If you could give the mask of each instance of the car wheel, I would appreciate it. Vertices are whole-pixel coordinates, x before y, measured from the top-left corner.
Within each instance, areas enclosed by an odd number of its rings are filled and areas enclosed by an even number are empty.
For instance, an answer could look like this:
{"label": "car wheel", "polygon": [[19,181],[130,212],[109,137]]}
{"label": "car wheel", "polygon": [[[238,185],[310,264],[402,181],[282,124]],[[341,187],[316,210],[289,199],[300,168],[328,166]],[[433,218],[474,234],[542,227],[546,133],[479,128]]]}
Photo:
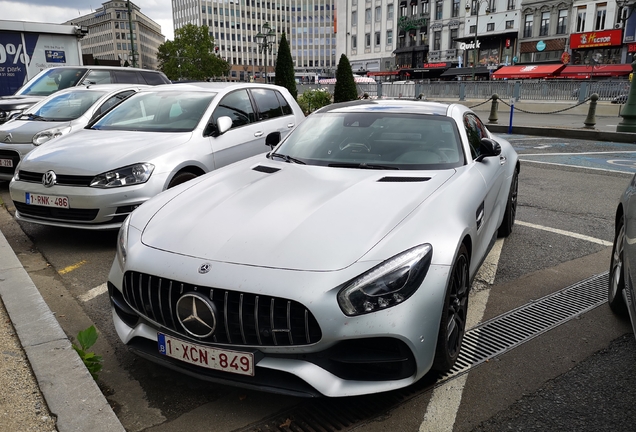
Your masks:
{"label": "car wheel", "polygon": [[197,177],[197,175],[193,173],[189,172],[179,172],[173,177],[168,186],[168,189],[183,183]]}
{"label": "car wheel", "polygon": [[624,251],[625,231],[624,216],[621,216],[614,241],[609,274],[608,303],[613,312],[620,315],[626,315],[627,309],[623,296],[623,291],[625,288],[624,267],[623,269],[624,259]]}
{"label": "car wheel", "polygon": [[498,237],[506,237],[511,234],[515,222],[516,216],[518,192],[518,178],[519,170],[515,168],[511,183],[509,195],[504,214],[503,220],[498,230]]}
{"label": "car wheel", "polygon": [[445,297],[433,366],[434,371],[445,372],[451,369],[458,358],[465,331],[468,305],[469,288],[469,265],[468,252],[466,246],[462,244],[453,265]]}

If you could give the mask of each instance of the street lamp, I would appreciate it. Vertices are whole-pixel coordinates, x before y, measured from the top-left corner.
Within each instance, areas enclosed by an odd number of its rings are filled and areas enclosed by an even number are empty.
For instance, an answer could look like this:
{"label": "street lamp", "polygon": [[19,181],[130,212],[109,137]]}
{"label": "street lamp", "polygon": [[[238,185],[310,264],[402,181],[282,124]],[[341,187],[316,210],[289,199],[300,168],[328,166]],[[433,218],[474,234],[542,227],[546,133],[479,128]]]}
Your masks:
{"label": "street lamp", "polygon": [[266,83],[267,81],[268,73],[268,69],[267,55],[272,52],[274,44],[276,43],[276,31],[272,28],[270,26],[268,22],[264,23],[261,29],[264,33],[259,32],[255,37],[259,49],[259,53],[265,53],[265,67]]}
{"label": "street lamp", "polygon": [[[479,10],[482,3],[484,3],[487,5],[485,10],[486,14],[490,14],[489,0],[471,0],[476,9],[474,12],[476,18],[475,25],[475,29],[473,58],[472,79],[474,82],[475,78],[475,71],[477,60],[477,42],[478,24]],[[465,9],[467,14],[471,12],[472,8],[469,2],[470,0],[466,3]]]}

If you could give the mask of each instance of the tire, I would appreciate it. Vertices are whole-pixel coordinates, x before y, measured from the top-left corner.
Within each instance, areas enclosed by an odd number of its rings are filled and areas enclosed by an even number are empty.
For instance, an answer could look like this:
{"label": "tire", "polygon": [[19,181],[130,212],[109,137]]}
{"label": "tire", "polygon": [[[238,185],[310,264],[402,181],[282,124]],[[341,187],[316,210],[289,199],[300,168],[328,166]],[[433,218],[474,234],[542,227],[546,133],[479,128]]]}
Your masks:
{"label": "tire", "polygon": [[624,265],[625,219],[622,215],[616,228],[616,233],[613,246],[609,274],[608,299],[608,303],[611,309],[616,315],[627,316],[627,307],[623,297],[623,292],[625,288]]}
{"label": "tire", "polygon": [[469,261],[467,248],[462,244],[452,267],[449,281],[446,291],[437,342],[435,356],[432,369],[439,372],[445,372],[451,369],[458,358],[466,328],[466,323],[470,283],[469,278]]}
{"label": "tire", "polygon": [[519,171],[516,167],[511,182],[510,190],[502,222],[498,230],[498,237],[508,237],[512,232],[516,217],[518,193],[518,179]]}
{"label": "tire", "polygon": [[179,172],[173,177],[168,186],[168,190],[169,189],[173,187],[186,182],[197,177],[197,175],[193,173],[189,172]]}

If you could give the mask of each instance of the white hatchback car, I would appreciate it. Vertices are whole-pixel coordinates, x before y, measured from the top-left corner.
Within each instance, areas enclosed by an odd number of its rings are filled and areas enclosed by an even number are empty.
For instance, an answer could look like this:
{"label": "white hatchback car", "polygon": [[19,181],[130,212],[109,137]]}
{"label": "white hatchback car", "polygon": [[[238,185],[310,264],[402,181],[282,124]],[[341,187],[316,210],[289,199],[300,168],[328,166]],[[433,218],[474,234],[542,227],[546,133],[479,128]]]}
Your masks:
{"label": "white hatchback car", "polygon": [[272,133],[284,136],[305,118],[301,109],[285,88],[273,85],[237,83],[191,83],[150,87],[132,96],[81,131],[58,139],[29,153],[21,162],[10,185],[10,193],[15,206],[17,219],[46,225],[92,229],[117,229],[132,210],[162,191],[218,168],[266,151],[266,137]]}
{"label": "white hatchback car", "polygon": [[67,88],[55,93],[36,104],[12,120],[0,125],[0,180],[12,180],[17,163],[28,153],[36,147],[61,136],[82,129],[92,120],[120,103],[125,99],[141,89],[149,86],[126,84],[109,84]]}

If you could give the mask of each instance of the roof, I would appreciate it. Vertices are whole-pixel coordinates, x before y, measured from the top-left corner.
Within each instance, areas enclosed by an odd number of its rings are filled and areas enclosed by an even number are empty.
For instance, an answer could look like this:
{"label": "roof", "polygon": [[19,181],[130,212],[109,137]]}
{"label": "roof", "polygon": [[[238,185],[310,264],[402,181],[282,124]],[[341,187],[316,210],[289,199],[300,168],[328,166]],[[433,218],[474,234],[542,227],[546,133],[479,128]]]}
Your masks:
{"label": "roof", "polygon": [[155,86],[151,89],[159,89],[174,90],[178,89],[184,91],[198,91],[205,90],[216,91],[250,88],[268,88],[280,90],[287,90],[283,87],[270,84],[258,83],[232,82],[208,82],[202,81],[200,82],[193,82],[169,84]]}
{"label": "roof", "polygon": [[161,71],[150,69],[136,68],[132,67],[114,66],[90,65],[73,65],[71,66],[53,66],[46,68],[46,70],[51,69],[92,69],[97,70],[101,69],[108,70],[128,70],[145,72],[156,73],[162,73]]}
{"label": "roof", "polygon": [[356,101],[333,104],[324,107],[317,111],[318,113],[335,112],[389,112],[423,114],[447,116],[447,114],[451,105],[443,103],[408,100],[360,100]]}

